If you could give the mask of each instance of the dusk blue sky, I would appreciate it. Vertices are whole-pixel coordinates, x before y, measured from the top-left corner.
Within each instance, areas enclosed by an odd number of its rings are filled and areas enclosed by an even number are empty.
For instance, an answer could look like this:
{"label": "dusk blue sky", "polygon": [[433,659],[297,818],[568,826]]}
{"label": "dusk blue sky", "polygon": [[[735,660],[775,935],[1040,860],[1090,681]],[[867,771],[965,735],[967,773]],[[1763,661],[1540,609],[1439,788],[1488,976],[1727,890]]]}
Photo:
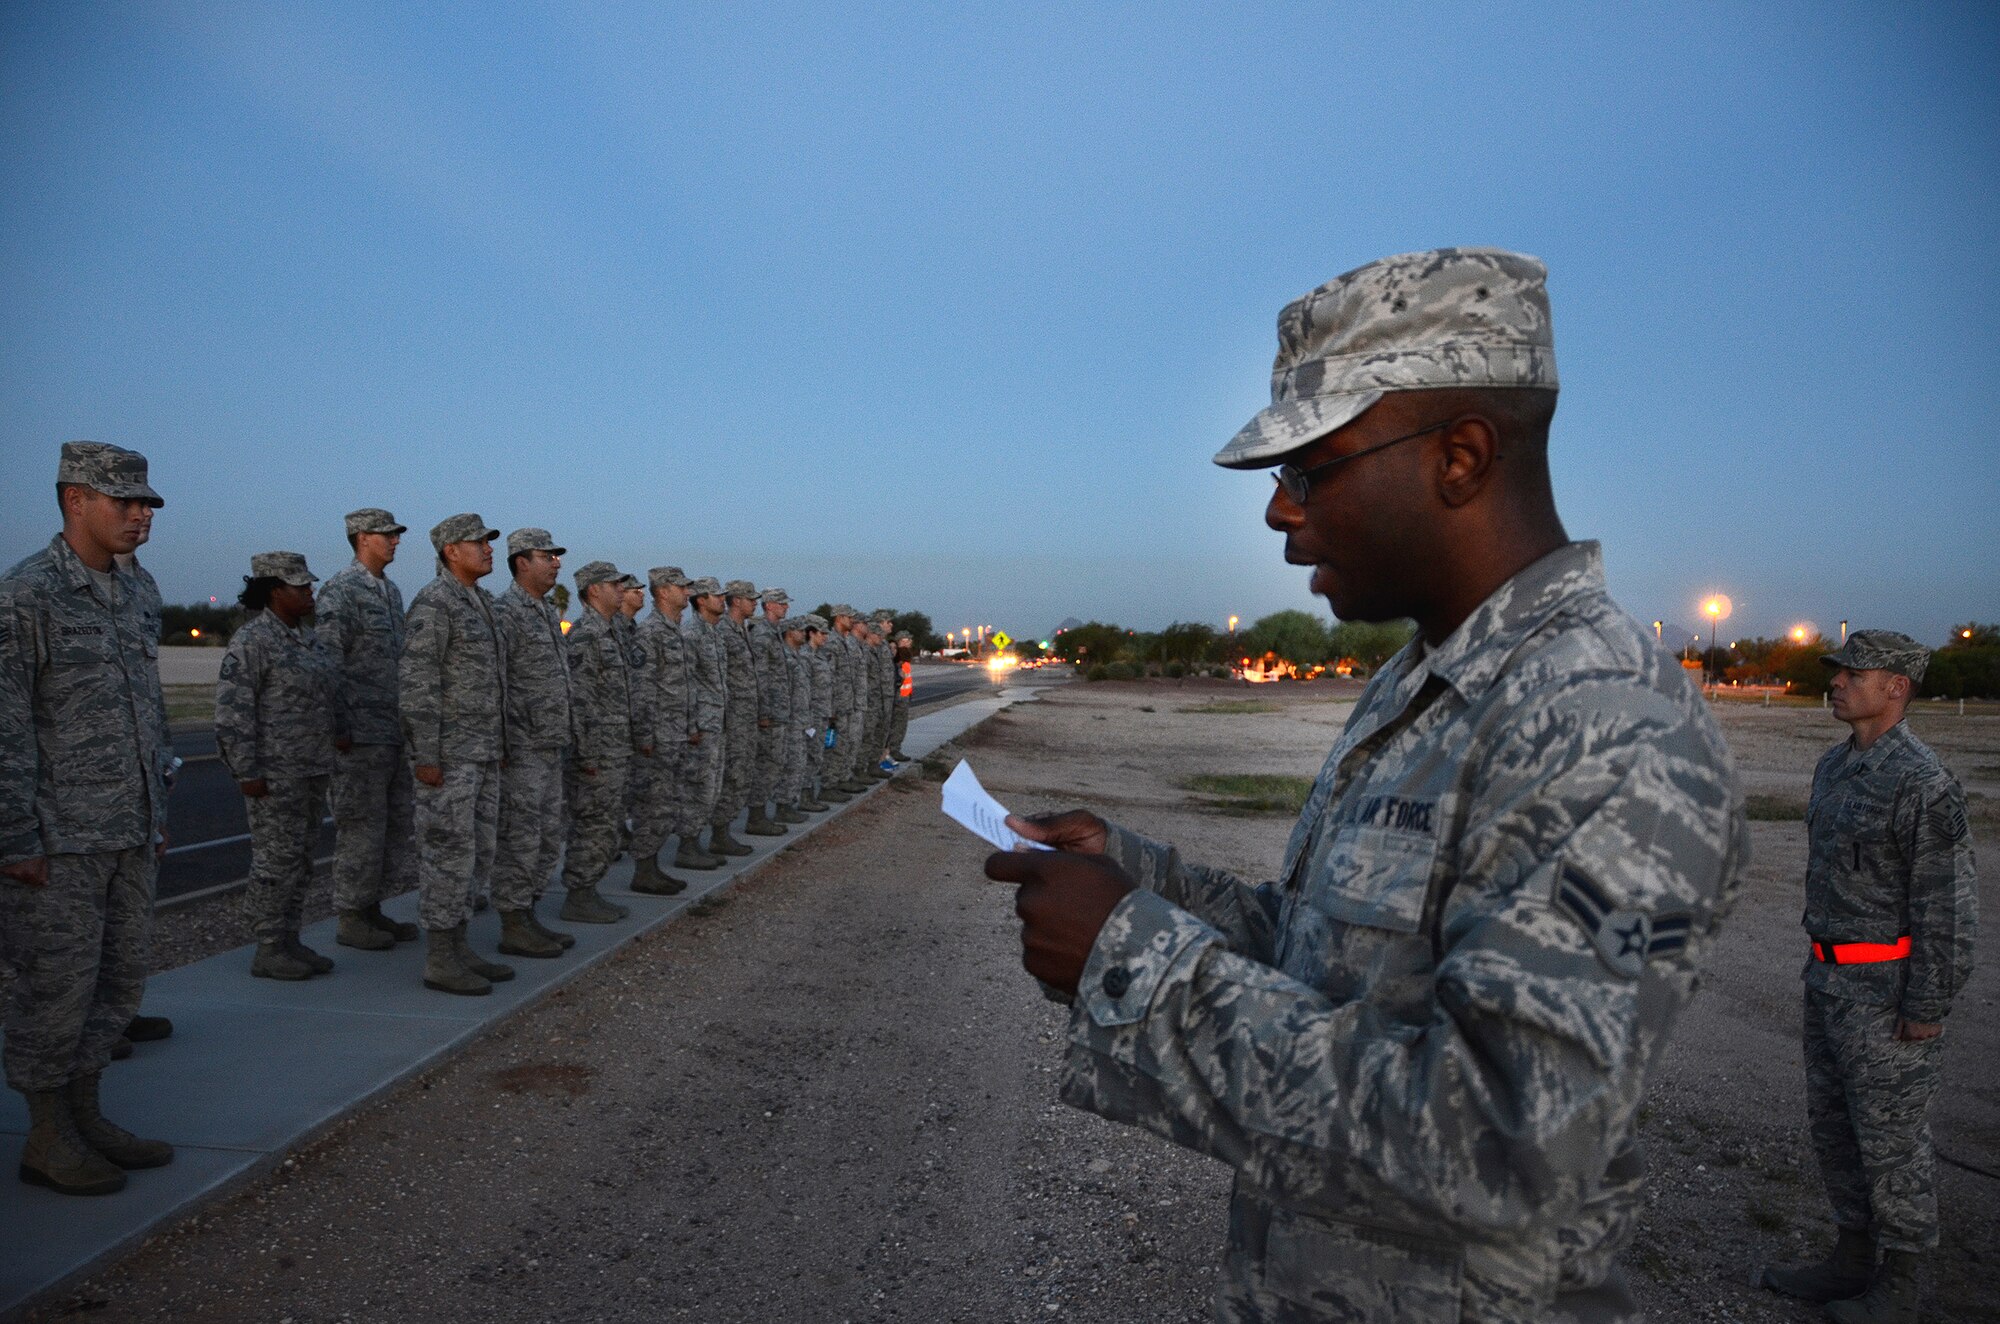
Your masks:
{"label": "dusk blue sky", "polygon": [[59,441],[90,437],[144,450],[167,502],[145,555],[170,602],[234,595],[253,551],[300,549],[322,576],[346,563],[341,513],[383,504],[413,528],[394,574],[412,592],[432,571],[424,530],[453,511],[551,528],[572,555],[783,584],[798,598],[926,609],[941,629],[980,623],[1041,635],[1067,615],[1146,627],[1316,605],[1260,518],[1270,479],[1213,468],[1208,458],[1266,399],[1278,308],[1317,283],[1380,255],[1447,244],[1499,244],[1547,261],[1564,395],[1551,452],[1569,531],[1604,541],[1612,591],[1637,617],[1692,625],[1708,589],[1740,603],[1724,638],[1848,620],[1939,640],[1955,620],[2000,618],[1996,195],[2000,22],[1990,4],[842,6],[481,3],[457,4],[7,4],[0,17],[0,564],[32,552],[58,527],[51,486]]}

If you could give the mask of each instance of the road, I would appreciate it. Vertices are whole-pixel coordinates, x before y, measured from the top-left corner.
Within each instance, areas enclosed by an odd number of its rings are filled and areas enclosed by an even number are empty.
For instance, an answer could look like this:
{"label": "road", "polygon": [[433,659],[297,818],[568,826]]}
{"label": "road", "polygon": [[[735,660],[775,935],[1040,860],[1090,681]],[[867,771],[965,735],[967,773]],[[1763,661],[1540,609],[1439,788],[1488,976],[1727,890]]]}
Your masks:
{"label": "road", "polygon": [[[168,831],[170,847],[160,873],[157,898],[168,903],[239,884],[247,877],[250,860],[247,820],[240,792],[216,756],[213,732],[205,729],[175,733],[175,750],[185,763],[169,802]],[[967,693],[992,688],[993,682],[984,668],[952,664],[919,667],[913,687],[912,707],[918,709]],[[330,858],[334,844],[330,820],[323,825],[315,855],[316,862]]]}

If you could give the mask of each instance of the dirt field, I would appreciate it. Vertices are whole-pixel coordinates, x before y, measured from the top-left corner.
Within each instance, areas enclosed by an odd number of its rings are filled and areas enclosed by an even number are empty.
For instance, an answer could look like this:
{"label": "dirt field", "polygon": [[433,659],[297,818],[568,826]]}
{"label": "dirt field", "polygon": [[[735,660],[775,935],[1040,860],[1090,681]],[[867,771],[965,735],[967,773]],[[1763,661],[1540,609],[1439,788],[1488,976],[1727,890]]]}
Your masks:
{"label": "dirt field", "polygon": [[[707,908],[643,942],[320,1140],[284,1168],[46,1306],[34,1318],[258,1320],[1146,1321],[1202,1319],[1223,1232],[1226,1173],[1216,1164],[1053,1103],[1061,1014],[1018,969],[1010,890],[983,881],[981,845],[936,813],[936,782],[908,777]],[[1755,1264],[1819,1245],[1826,1215],[1804,1135],[1797,1026],[1803,824],[1784,815],[1803,804],[1813,760],[1845,731],[1818,711],[1727,706],[1721,715],[1760,809],[1753,883],[1657,1082],[1644,1121],[1655,1176],[1628,1266],[1656,1321],[1819,1319],[1747,1285]],[[1029,812],[1083,802],[1211,861],[1264,877],[1277,867],[1289,821],[1182,788],[1195,776],[1312,775],[1346,715],[1352,686],[1071,685],[995,718],[968,737],[966,753],[999,799]],[[1950,1021],[1946,1092],[1932,1120],[1943,1153],[2000,1172],[1999,987],[1990,958]],[[1974,1319],[2000,1295],[2000,1180],[1946,1165],[1940,1173],[1946,1221],[1928,1319]],[[1919,715],[1916,726],[1965,781],[1989,878],[2000,855],[2000,719]]]}

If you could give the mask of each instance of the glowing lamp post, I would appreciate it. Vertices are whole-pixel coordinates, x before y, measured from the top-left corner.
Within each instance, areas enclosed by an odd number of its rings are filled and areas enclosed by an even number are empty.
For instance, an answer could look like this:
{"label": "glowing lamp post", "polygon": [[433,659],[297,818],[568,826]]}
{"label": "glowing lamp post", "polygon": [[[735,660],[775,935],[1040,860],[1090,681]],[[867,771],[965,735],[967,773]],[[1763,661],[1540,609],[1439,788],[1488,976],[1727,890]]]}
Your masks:
{"label": "glowing lamp post", "polygon": [[1715,650],[1716,628],[1719,622],[1729,617],[1734,606],[1726,595],[1715,594],[1704,600],[1701,610],[1708,619],[1710,624],[1709,639],[1709,656],[1712,660]]}

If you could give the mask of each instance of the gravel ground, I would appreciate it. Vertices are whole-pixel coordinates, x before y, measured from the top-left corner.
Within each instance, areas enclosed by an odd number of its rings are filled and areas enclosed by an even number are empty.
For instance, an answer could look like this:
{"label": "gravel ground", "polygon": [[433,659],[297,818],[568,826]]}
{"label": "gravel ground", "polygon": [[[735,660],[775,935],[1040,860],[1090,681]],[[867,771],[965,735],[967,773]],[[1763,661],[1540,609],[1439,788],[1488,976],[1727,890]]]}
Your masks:
{"label": "gravel ground", "polygon": [[[1222,1238],[1227,1175],[1219,1165],[1053,1102],[1063,1014],[1019,971],[1010,893],[979,876],[983,847],[936,814],[935,783],[909,775],[710,904],[656,933],[322,1137],[281,1168],[45,1306],[34,1318],[261,1320],[1180,1320],[1203,1319]],[[1643,1116],[1654,1176],[1627,1265],[1654,1320],[1791,1321],[1820,1317],[1747,1285],[1754,1265],[1821,1245],[1826,1216],[1804,1131],[1797,1026],[1803,824],[1781,820],[1754,824],[1757,863],[1705,991],[1688,1012]],[[1348,709],[1352,685],[1243,687],[1171,683],[1071,685],[996,717],[965,737],[966,752],[999,799],[1027,811],[1085,802],[1214,862],[1267,877],[1280,861],[1286,821],[1210,813],[1179,784],[1196,773],[1313,773]],[[1988,962],[1955,1012],[1935,1130],[1944,1154],[2000,1172],[1999,984]],[[1947,1222],[1926,1319],[1986,1319],[2000,1292],[2000,1181],[1946,1165],[1940,1173]],[[1814,758],[1845,731],[1817,710],[1724,708],[1721,715],[1752,792],[1802,803]],[[2000,803],[2000,719],[1918,716],[1918,728],[1965,780],[1990,878]],[[201,902],[163,918],[163,962],[235,944]],[[1278,712],[1202,711],[1248,695]]]}

